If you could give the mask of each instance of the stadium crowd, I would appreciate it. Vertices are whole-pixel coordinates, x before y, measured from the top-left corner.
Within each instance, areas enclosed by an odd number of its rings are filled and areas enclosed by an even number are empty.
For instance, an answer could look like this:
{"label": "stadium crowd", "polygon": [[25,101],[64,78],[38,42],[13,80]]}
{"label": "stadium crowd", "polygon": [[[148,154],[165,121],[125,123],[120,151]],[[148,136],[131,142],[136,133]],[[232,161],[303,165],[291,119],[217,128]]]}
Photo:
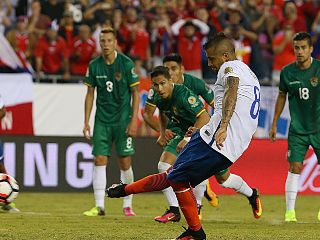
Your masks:
{"label": "stadium crowd", "polygon": [[[118,50],[128,55],[134,60],[136,71],[143,78],[155,65],[161,65],[163,57],[172,52],[178,52],[182,57],[185,71],[208,81],[215,81],[216,77],[208,68],[205,53],[202,46],[205,41],[216,32],[222,31],[233,39],[236,47],[237,58],[242,60],[251,67],[264,85],[277,85],[279,81],[280,71],[284,66],[295,60],[291,41],[295,32],[306,31],[312,34],[314,45],[313,57],[320,59],[320,3],[316,0],[298,0],[292,1],[276,0],[128,0],[16,0],[3,0],[0,4],[0,31],[6,38],[24,65],[31,64],[34,70],[35,79],[40,79],[49,74],[60,75],[66,80],[85,75],[89,61],[101,52],[98,42],[99,34],[102,28],[111,26],[117,31]],[[14,71],[6,67],[0,57],[0,72]]]}

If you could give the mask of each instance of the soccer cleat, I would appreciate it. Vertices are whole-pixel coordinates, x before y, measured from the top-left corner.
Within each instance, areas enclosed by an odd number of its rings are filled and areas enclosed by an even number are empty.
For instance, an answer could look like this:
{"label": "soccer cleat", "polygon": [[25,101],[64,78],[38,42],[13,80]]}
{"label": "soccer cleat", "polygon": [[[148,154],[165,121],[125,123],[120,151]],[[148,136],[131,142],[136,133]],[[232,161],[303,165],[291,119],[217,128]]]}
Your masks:
{"label": "soccer cleat", "polygon": [[252,189],[253,193],[251,197],[248,197],[249,202],[252,208],[253,214],[256,219],[260,218],[262,214],[262,205],[261,201],[259,197],[258,190],[254,188]]}
{"label": "soccer cleat", "polygon": [[83,215],[86,216],[94,217],[95,216],[105,216],[105,212],[104,209],[103,209],[99,207],[93,207],[93,208],[87,211],[83,212]]}
{"label": "soccer cleat", "polygon": [[204,206],[200,205],[197,205],[198,215],[200,222],[202,219],[202,207]]}
{"label": "soccer cleat", "polygon": [[296,216],[295,214],[295,210],[287,210],[285,214],[285,222],[297,222]]}
{"label": "soccer cleat", "polygon": [[180,236],[175,239],[178,240],[206,240],[206,235],[202,228],[201,228],[197,231],[195,231],[189,228],[188,229],[184,228],[185,230],[185,232],[180,235]]}
{"label": "soccer cleat", "polygon": [[124,209],[123,207],[123,212],[126,217],[135,216],[136,215],[133,211],[131,207],[125,207]]}
{"label": "soccer cleat", "polygon": [[15,207],[15,203],[9,203],[11,204],[6,204],[1,207],[2,209],[3,210],[10,213],[19,213],[20,211],[19,209]]}
{"label": "soccer cleat", "polygon": [[211,182],[207,181],[206,188],[204,195],[205,197],[208,201],[211,206],[215,207],[219,205],[219,201],[217,195],[213,192],[211,188],[210,183]]}
{"label": "soccer cleat", "polygon": [[171,209],[167,209],[163,215],[162,216],[158,216],[153,219],[156,221],[162,223],[166,223],[170,221],[173,222],[179,222],[181,218],[180,212],[176,213],[173,212],[169,210]]}
{"label": "soccer cleat", "polygon": [[110,198],[118,198],[127,196],[126,191],[125,193],[125,188],[126,184],[119,183],[121,184],[114,184],[110,187],[106,189],[106,196]]}

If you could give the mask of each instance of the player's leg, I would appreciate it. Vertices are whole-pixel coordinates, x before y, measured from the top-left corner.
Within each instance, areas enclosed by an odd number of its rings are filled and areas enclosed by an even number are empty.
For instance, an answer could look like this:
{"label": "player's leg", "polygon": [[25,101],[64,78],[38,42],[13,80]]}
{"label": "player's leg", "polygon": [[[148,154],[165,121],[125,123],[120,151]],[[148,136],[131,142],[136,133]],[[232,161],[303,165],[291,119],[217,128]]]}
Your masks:
{"label": "player's leg", "polygon": [[[176,196],[171,187],[166,188],[162,190],[162,191],[166,198],[168,203],[169,207],[165,212],[164,214],[155,217],[154,220],[163,223],[165,223],[169,221],[176,222],[180,221],[181,216],[180,215],[178,200],[177,200]],[[169,141],[162,154],[159,161],[158,166],[159,173],[162,173],[167,171],[171,168],[173,163],[175,162],[177,154],[176,149],[176,145],[178,144],[174,144],[175,140],[174,139],[170,141]]]}
{"label": "player's leg", "polygon": [[198,216],[201,221],[202,219],[202,199],[204,196],[204,194],[206,190],[207,181],[209,180],[204,180],[194,188],[194,193],[197,204]]}
{"label": "player's leg", "polygon": [[[133,138],[126,135],[127,124],[123,124],[118,127],[113,127],[113,136],[115,143],[117,153],[119,157],[118,160],[120,171],[120,181],[124,184],[129,184],[134,181],[134,177],[133,170],[131,164],[131,160],[132,162],[131,156],[134,155],[134,145]],[[129,195],[123,198],[123,212],[125,216],[133,216],[137,215],[133,212],[132,203],[133,195]]]}
{"label": "player's leg", "polygon": [[207,179],[214,174],[227,168],[233,163],[226,158],[226,157],[215,151],[203,141],[198,132],[192,136],[192,137],[189,143],[182,151],[177,158],[172,170],[168,175],[168,179],[175,192],[178,199],[179,205],[183,213],[188,224],[188,229],[179,237],[176,239],[189,239],[186,237],[197,239],[205,239],[206,237],[199,220],[196,201],[192,190],[190,186],[195,186]]}
{"label": "player's leg", "polygon": [[260,218],[262,214],[262,206],[257,189],[249,187],[247,183],[239,176],[235,174],[230,173],[229,169],[226,169],[214,175],[217,181],[222,187],[226,188],[230,188],[243,195],[247,197],[252,208],[253,214],[255,218]]}
{"label": "player's leg", "polygon": [[[15,203],[11,202],[13,203],[1,205],[1,209],[5,211],[6,212],[15,213],[19,213],[20,211],[17,207],[16,209]],[[1,141],[0,142],[0,173],[7,173],[4,162],[3,145]]]}
{"label": "player's leg", "polygon": [[93,186],[95,202],[95,207],[94,207],[87,211],[83,212],[83,215],[88,216],[105,216],[105,201],[104,203],[105,189],[107,184],[106,171],[107,164],[108,158],[107,156],[111,156],[111,151],[112,141],[111,130],[110,128],[96,122],[95,121],[93,136],[93,150],[92,152],[95,157],[94,159],[93,174]]}
{"label": "player's leg", "polygon": [[309,146],[309,136],[294,135],[289,133],[288,140],[288,153],[289,169],[285,185],[286,206],[285,221],[288,222],[297,222],[295,211],[295,204],[297,196],[300,176],[303,166],[304,157],[307,150]]}

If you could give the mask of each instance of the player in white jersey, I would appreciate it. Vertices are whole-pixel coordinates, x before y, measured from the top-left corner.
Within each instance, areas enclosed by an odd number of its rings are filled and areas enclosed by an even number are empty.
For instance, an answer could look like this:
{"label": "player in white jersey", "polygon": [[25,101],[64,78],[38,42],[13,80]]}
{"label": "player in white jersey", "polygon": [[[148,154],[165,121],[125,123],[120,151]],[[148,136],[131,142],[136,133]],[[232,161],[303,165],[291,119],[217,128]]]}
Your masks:
{"label": "player in white jersey", "polygon": [[[1,209],[5,211],[6,212],[14,213],[15,212],[20,212],[20,210],[16,208],[14,203],[10,203],[12,204],[7,204],[1,205]],[[0,140],[0,173],[7,173],[6,170],[4,163],[3,146]],[[5,117],[6,113],[6,109],[5,109],[3,100],[0,94],[0,122],[3,117]]]}
{"label": "player in white jersey", "polygon": [[[158,191],[171,186],[176,194],[181,209],[188,224],[188,229],[176,239],[185,240],[191,239],[198,240],[206,240],[206,235],[202,227],[197,214],[197,207],[192,188],[204,180],[231,166],[242,154],[246,150],[257,127],[260,98],[260,88],[259,83],[256,77],[249,67],[236,59],[235,50],[232,40],[227,37],[221,32],[207,42],[204,47],[208,58],[208,64],[213,70],[218,71],[218,80],[214,86],[215,106],[215,111],[209,122],[199,130],[191,127],[186,135],[192,136],[190,141],[182,150],[172,168],[166,172],[149,176],[131,184],[126,185],[120,184],[114,185],[107,189],[107,197],[123,197],[129,195],[143,192]],[[262,212],[261,202],[256,191],[255,192],[246,185],[245,187],[253,194],[249,199],[251,205],[258,216],[261,216]]]}

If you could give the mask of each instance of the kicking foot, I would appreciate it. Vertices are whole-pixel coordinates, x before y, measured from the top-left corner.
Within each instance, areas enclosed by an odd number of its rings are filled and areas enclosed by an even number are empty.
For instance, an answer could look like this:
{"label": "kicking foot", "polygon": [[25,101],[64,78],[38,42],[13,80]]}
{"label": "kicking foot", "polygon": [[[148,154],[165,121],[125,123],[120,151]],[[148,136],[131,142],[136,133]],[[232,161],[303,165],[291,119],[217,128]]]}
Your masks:
{"label": "kicking foot", "polygon": [[260,218],[262,214],[262,205],[261,201],[259,197],[259,194],[257,189],[253,188],[253,193],[251,197],[248,197],[249,202],[252,208],[253,214],[256,219]]}
{"label": "kicking foot", "polygon": [[110,198],[118,198],[127,196],[126,191],[125,193],[125,188],[126,184],[119,183],[121,184],[114,184],[110,187],[106,189],[106,196]]}
{"label": "kicking foot", "polygon": [[219,205],[219,200],[217,195],[212,191],[209,181],[208,181],[206,185],[206,189],[204,195],[205,197],[208,201],[211,206],[216,207]]}

